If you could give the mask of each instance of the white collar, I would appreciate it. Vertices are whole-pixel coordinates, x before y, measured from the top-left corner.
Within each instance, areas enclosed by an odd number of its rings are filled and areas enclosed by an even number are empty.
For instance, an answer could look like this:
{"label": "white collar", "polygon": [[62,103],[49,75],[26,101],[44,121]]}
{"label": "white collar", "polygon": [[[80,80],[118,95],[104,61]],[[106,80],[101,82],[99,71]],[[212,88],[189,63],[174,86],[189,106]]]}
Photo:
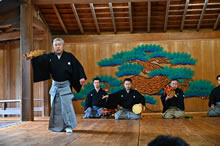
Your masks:
{"label": "white collar", "polygon": [[60,59],[62,55],[58,56],[60,55],[57,55],[58,59],[60,60]]}

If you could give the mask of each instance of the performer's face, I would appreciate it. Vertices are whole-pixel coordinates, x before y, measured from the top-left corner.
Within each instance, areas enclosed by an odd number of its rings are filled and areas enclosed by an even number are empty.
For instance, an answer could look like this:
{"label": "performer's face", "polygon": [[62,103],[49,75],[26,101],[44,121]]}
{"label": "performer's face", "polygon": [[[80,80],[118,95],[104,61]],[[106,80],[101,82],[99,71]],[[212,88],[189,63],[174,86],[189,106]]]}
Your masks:
{"label": "performer's face", "polygon": [[54,45],[54,50],[57,55],[61,55],[63,52],[63,46],[62,41],[56,41]]}
{"label": "performer's face", "polygon": [[218,83],[220,86],[220,77],[218,77]]}
{"label": "performer's face", "polygon": [[178,87],[178,83],[175,79],[174,81],[171,81],[171,86],[174,90],[175,89]]}
{"label": "performer's face", "polygon": [[124,86],[126,90],[130,90],[132,85],[133,84],[129,81],[125,81],[124,84]]}
{"label": "performer's face", "polygon": [[96,89],[99,89],[100,87],[100,81],[98,80],[94,80],[93,84]]}

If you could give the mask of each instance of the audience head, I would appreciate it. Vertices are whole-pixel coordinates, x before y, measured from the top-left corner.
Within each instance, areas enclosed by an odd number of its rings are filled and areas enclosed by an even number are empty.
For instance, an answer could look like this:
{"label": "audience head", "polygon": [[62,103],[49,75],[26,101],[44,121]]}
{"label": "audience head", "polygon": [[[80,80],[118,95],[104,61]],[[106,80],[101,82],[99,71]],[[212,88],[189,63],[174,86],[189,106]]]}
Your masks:
{"label": "audience head", "polygon": [[149,143],[148,142],[148,146],[189,146],[189,144],[187,143],[182,139],[178,137],[167,136],[163,135],[160,135],[158,136]]}

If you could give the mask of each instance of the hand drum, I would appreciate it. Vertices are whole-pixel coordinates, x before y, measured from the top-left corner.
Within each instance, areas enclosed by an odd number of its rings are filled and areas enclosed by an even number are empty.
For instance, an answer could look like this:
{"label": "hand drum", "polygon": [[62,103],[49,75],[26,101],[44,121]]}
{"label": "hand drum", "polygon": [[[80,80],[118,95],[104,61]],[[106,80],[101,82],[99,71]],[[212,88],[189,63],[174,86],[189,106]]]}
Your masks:
{"label": "hand drum", "polygon": [[141,104],[136,104],[134,105],[133,105],[132,109],[133,113],[138,114],[142,113],[144,110],[144,106]]}

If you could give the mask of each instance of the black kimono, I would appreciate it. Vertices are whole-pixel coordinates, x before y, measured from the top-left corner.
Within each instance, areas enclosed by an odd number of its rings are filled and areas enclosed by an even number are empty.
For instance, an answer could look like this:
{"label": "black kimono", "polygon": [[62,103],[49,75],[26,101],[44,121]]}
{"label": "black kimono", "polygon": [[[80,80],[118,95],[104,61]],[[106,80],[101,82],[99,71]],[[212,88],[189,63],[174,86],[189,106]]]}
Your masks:
{"label": "black kimono", "polygon": [[124,90],[121,90],[115,93],[109,95],[109,98],[107,104],[109,104],[114,107],[118,106],[116,105],[118,104],[124,108],[131,110],[134,104],[138,104],[140,103],[145,106],[145,99],[143,95],[142,95],[137,91],[133,89],[132,90],[131,88],[129,93],[127,93],[126,89],[122,89]]}
{"label": "black kimono", "polygon": [[165,99],[167,95],[165,94],[161,96],[161,99],[163,107],[163,113],[170,107],[176,107],[183,111],[184,111],[185,107],[184,109],[184,94],[182,90],[178,88],[175,89],[175,95],[176,93],[177,97],[172,97],[174,98],[169,99],[166,101]]}
{"label": "black kimono", "polygon": [[106,99],[102,99],[103,96],[107,95],[107,94],[104,90],[100,88],[98,92],[94,89],[88,94],[85,102],[85,114],[83,118],[85,119],[88,118],[97,118],[102,116],[102,110],[105,105],[106,101]]}
{"label": "black kimono", "polygon": [[74,97],[72,93],[72,87],[74,87],[77,92],[79,92],[81,88],[80,81],[78,81],[82,78],[86,78],[83,68],[76,58],[70,53],[64,51],[61,56],[62,57],[58,58],[57,54],[53,53],[45,54],[32,59],[34,82],[36,82],[50,79],[51,75],[53,79],[52,85],[50,90],[51,100],[51,109],[49,125],[49,129],[53,131],[60,132],[67,128],[72,128],[76,127],[77,123],[77,122],[74,110],[72,104],[72,100]]}
{"label": "black kimono", "polygon": [[209,113],[207,113],[209,117],[220,117],[220,86],[219,86],[215,88],[214,88],[211,93],[209,97],[210,97],[209,100],[209,106],[210,108],[213,103],[214,105],[214,109],[211,108],[208,112]]}
{"label": "black kimono", "polygon": [[217,102],[220,102],[220,86],[219,86],[215,88],[214,88],[210,94],[209,97],[209,106],[210,108],[212,104],[216,105]]}
{"label": "black kimono", "polygon": [[79,62],[71,53],[67,52],[64,51],[60,59],[58,59],[58,57],[56,53],[52,53],[46,54],[36,57],[31,60],[32,61],[33,71],[34,82],[37,82],[46,80],[50,79],[50,74],[55,82],[56,81],[60,82],[68,80],[71,84],[72,87],[78,92],[80,91],[81,87],[79,80],[84,77],[86,81],[86,76],[84,70],[82,66]]}
{"label": "black kimono", "polygon": [[106,99],[102,99],[103,96],[107,95],[107,94],[104,90],[100,88],[100,90],[98,92],[94,89],[88,94],[85,102],[85,110],[89,107],[95,106],[100,107],[104,107],[105,105]]}
{"label": "black kimono", "polygon": [[120,110],[115,113],[115,119],[141,119],[140,114],[136,115],[136,114],[132,112],[132,109],[133,105],[137,104],[141,104],[145,106],[145,99],[143,95],[142,95],[137,91],[133,89],[130,89],[129,93],[127,93],[126,88],[115,93],[109,95],[109,97],[107,103],[108,108],[113,108],[117,106],[118,105],[120,105]]}

